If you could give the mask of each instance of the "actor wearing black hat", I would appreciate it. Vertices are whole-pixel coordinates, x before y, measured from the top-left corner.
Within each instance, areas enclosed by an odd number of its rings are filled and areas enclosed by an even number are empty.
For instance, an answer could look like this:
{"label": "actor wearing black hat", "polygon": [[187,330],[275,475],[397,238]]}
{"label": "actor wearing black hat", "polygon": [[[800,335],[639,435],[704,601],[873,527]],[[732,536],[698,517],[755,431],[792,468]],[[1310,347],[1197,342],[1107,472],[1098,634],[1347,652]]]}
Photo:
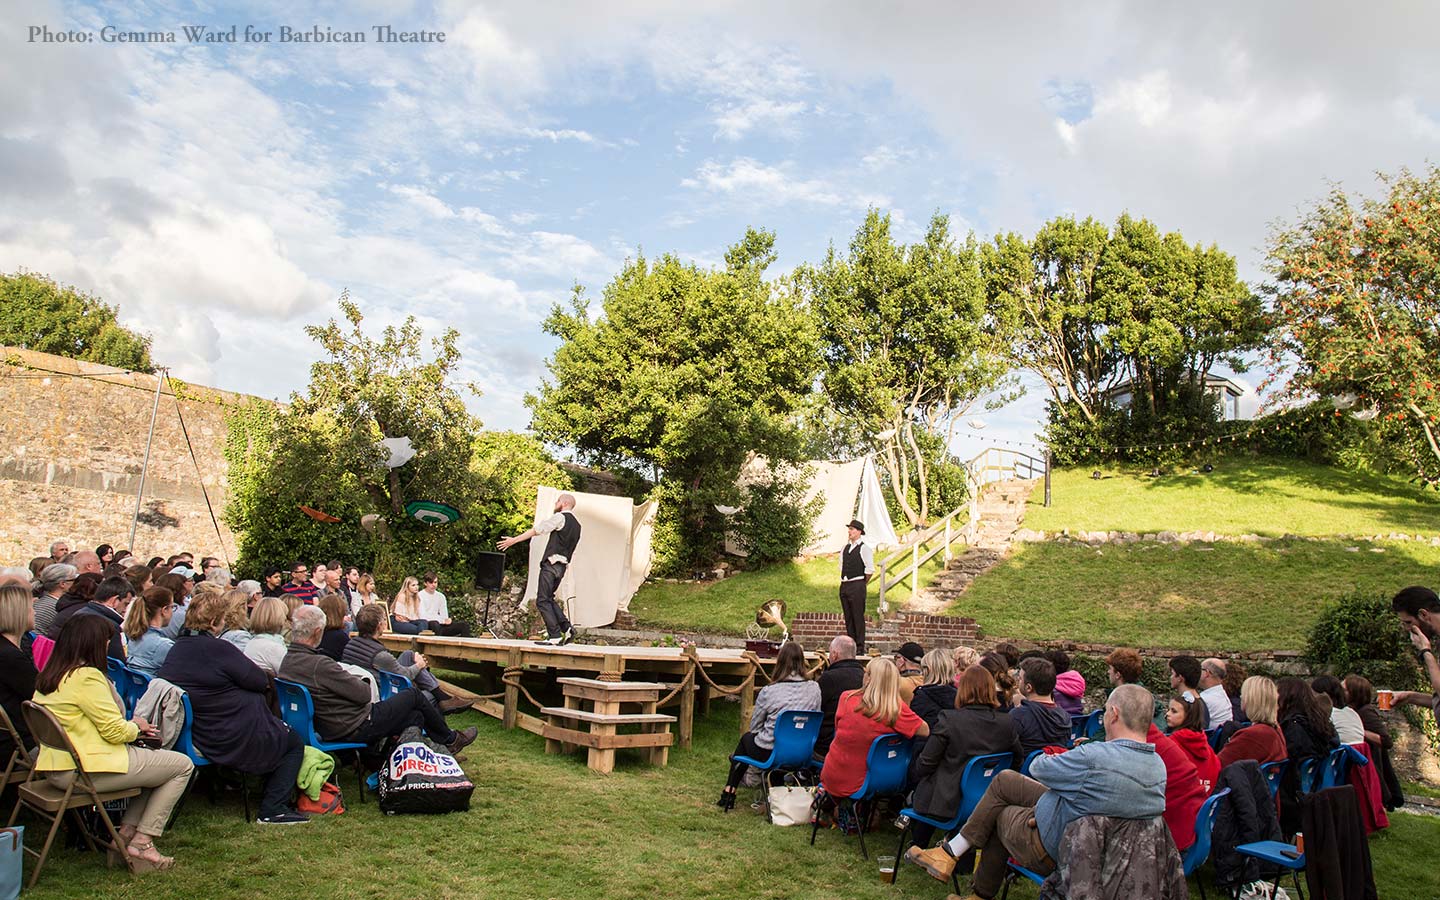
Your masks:
{"label": "actor wearing black hat", "polygon": [[841,556],[841,579],[839,595],[847,633],[855,642],[858,654],[864,655],[865,650],[865,620],[867,584],[874,571],[873,548],[862,540],[865,532],[863,523],[858,520],[852,520],[848,527],[849,542],[843,550]]}

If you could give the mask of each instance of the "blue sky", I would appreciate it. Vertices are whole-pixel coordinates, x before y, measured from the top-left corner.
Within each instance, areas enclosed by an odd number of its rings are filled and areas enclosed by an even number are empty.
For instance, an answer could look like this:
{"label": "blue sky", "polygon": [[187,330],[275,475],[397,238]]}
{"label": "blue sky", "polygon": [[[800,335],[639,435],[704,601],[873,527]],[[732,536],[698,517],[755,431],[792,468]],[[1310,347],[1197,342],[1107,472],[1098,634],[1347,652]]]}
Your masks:
{"label": "blue sky", "polygon": [[[1378,3],[1357,19],[1344,4],[1218,4],[1187,10],[1141,3],[1029,4],[1023,10],[955,3],[544,3],[92,4],[25,1],[0,11],[0,268],[37,270],[98,293],[155,340],[155,357],[186,379],[277,398],[304,386],[315,350],[300,328],[334,314],[334,298],[347,286],[379,326],[414,313],[429,331],[453,324],[463,333],[467,375],[485,390],[473,408],[490,428],[524,428],[523,395],[537,386],[553,342],[539,328],[546,311],[578,281],[595,297],[628,255],[670,252],[711,265],[749,224],[777,231],[781,271],[845,243],[870,205],[893,213],[900,235],[914,240],[936,210],[951,216],[955,232],[1027,231],[1056,214],[1113,218],[1125,209],[1235,254],[1247,279],[1260,279],[1266,228],[1338,183],[1371,191],[1373,172],[1433,161],[1440,138],[1440,67],[1429,41],[1439,23],[1434,8]],[[447,32],[443,45],[186,45],[182,24],[363,29],[380,24]],[[178,44],[28,43],[29,25],[97,32],[104,26],[177,32]],[[1033,433],[1042,396],[1036,393],[986,420],[985,436],[1017,438]]]}

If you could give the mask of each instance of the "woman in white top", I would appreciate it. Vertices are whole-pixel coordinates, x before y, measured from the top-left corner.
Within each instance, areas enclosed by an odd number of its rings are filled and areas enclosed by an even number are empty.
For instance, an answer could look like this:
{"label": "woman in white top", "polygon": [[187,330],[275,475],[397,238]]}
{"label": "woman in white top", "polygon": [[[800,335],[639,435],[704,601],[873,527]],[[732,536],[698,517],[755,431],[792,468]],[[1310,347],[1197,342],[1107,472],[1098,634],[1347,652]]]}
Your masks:
{"label": "woman in white top", "polygon": [[417,634],[423,629],[415,622],[420,616],[419,580],[414,577],[406,577],[403,582],[400,590],[396,595],[390,608],[391,616],[391,631],[397,634]]}
{"label": "woman in white top", "polygon": [[368,573],[362,573],[355,588],[351,590],[350,611],[353,618],[361,607],[367,604],[381,602],[376,590],[373,576]]}
{"label": "woman in white top", "polygon": [[1330,675],[1323,675],[1314,679],[1311,684],[1311,689],[1318,694],[1329,699],[1331,704],[1331,721],[1335,728],[1341,745],[1357,745],[1365,743],[1365,729],[1359,713],[1348,707],[1347,694],[1340,679]]}
{"label": "woman in white top", "polygon": [[245,655],[261,669],[271,676],[277,676],[287,650],[285,636],[288,629],[288,612],[285,603],[278,598],[270,597],[258,601],[251,612],[249,622],[251,639],[244,648]]}

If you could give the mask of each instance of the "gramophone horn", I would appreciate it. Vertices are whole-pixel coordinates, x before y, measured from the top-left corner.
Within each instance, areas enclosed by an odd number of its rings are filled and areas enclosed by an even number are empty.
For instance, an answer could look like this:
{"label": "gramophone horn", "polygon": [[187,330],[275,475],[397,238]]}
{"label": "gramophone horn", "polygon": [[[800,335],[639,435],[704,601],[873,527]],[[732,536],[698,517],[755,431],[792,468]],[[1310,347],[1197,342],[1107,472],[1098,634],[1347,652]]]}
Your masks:
{"label": "gramophone horn", "polygon": [[782,631],[782,643],[789,640],[788,627],[784,620],[786,605],[784,601],[777,598],[767,601],[758,608],[756,615],[757,624],[767,627],[779,627]]}

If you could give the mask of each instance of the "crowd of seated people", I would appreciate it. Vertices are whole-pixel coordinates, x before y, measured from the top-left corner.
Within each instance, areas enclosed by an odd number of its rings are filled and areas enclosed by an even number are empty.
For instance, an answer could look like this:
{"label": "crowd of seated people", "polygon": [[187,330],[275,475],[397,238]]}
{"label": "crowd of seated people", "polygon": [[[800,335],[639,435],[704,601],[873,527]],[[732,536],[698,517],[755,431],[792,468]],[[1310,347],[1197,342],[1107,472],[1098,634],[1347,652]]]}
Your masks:
{"label": "crowd of seated people", "polygon": [[[23,713],[23,702],[33,700],[53,713],[79,752],[80,761],[101,791],[140,788],[141,796],[129,802],[120,833],[134,868],[169,868],[175,862],[155,848],[196,766],[186,754],[151,745],[174,742],[181,728],[165,715],[153,722],[135,714],[110,679],[113,664],[152,680],[153,693],[188,699],[190,745],[208,763],[261,777],[263,787],[257,820],[261,824],[302,824],[308,819],[292,805],[305,741],[276,714],[274,679],[293,680],[309,689],[316,711],[315,730],[322,738],[360,742],[375,749],[413,724],[457,753],[475,738],[476,728],[451,729],[443,716],[470,706],[441,692],[422,655],[404,654],[397,660],[377,642],[388,618],[370,575],[332,560],[315,566],[271,567],[260,580],[237,580],[219,558],[183,554],[153,558],[143,565],[127,551],[107,546],[72,552],[67,541],[55,541],[48,556],[34,558],[30,566],[0,568],[0,702],[37,774],[63,787],[74,776],[72,760],[55,749],[37,747]],[[347,657],[368,669],[405,673],[417,686],[372,704],[370,685],[339,665]],[[446,634],[466,634],[465,627],[453,622],[433,575],[427,572],[425,604],[410,622]],[[366,628],[351,650],[349,631],[353,618]],[[13,750],[9,731],[3,732],[0,753]]]}

